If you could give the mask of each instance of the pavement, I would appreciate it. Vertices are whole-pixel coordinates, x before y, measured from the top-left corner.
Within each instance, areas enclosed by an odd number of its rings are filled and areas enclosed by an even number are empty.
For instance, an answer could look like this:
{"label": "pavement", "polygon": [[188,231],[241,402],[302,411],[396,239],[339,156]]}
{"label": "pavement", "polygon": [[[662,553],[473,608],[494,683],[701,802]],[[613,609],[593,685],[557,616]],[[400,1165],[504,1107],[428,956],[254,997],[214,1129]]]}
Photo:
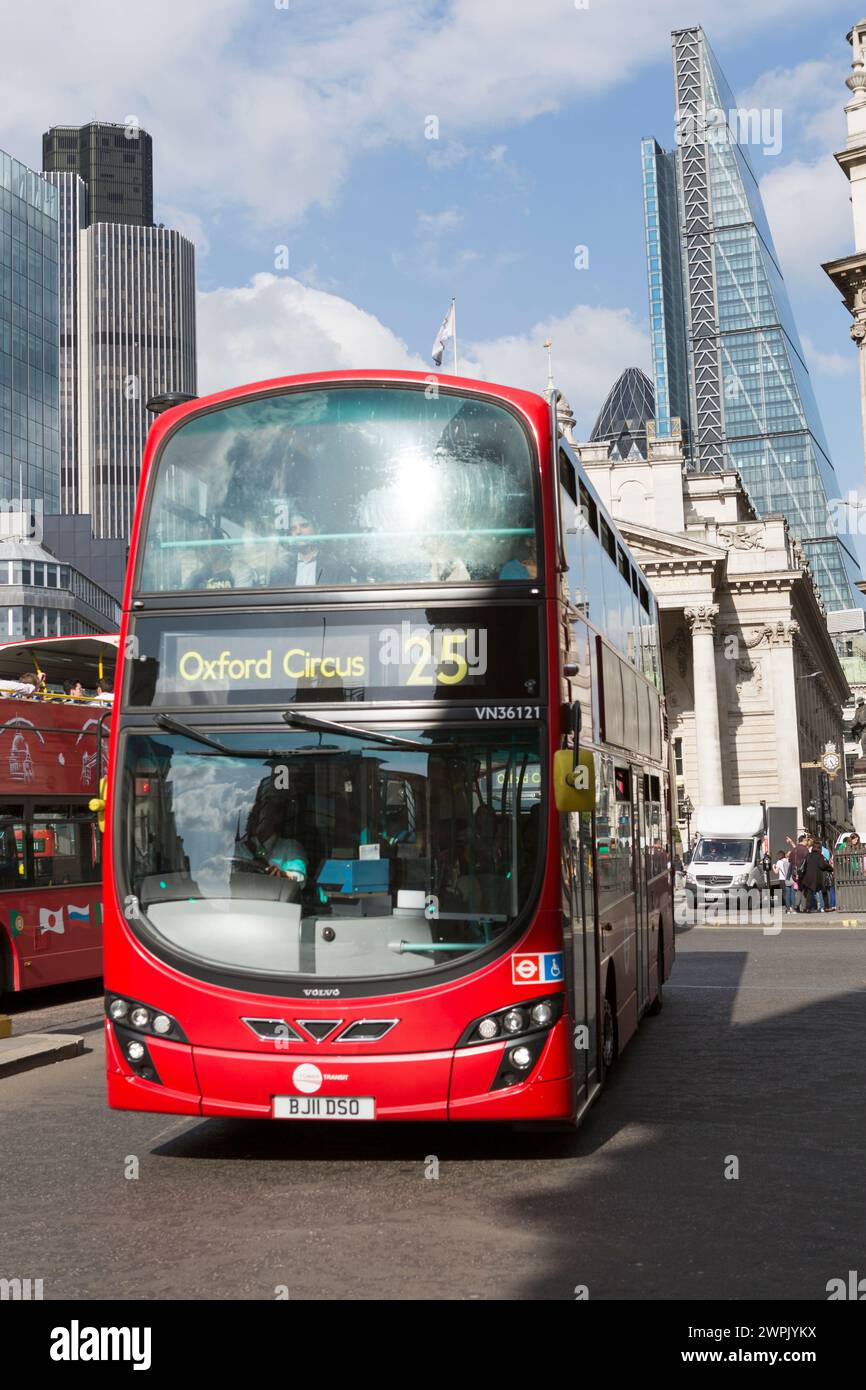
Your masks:
{"label": "pavement", "polygon": [[89,1050],[60,1064],[10,1077],[0,1085],[0,1178],[5,1196],[0,1278],[43,1278],[45,1298],[348,1299],[572,1300],[584,1285],[591,1299],[825,1300],[828,1281],[864,1268],[866,1213],[862,1164],[866,1135],[866,942],[862,932],[824,918],[770,935],[760,926],[683,926],[661,1016],[643,1021],[576,1135],[526,1134],[494,1126],[330,1125],[220,1120],[113,1112],[105,1106],[99,996],[62,1003],[57,1020],[39,1003],[41,1031],[92,1015],[81,1031]]}
{"label": "pavement", "polygon": [[51,1064],[81,1054],[84,1050],[84,1037],[62,1034],[28,1033],[22,1036],[11,1036],[0,1039],[0,1079],[40,1066]]}

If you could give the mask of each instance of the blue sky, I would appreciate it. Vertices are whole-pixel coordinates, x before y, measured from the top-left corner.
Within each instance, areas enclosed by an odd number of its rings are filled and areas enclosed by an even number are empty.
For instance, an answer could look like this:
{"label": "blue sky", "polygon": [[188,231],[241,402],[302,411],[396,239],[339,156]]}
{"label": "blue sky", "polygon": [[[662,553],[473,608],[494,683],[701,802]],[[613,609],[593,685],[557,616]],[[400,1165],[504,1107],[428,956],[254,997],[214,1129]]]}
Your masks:
{"label": "blue sky", "polygon": [[[430,345],[452,294],[457,296],[463,369],[538,389],[546,380],[545,334],[553,336],[556,373],[586,433],[613,377],[628,364],[649,364],[638,146],[643,135],[674,143],[669,30],[702,22],[740,104],[782,109],[784,143],[778,156],[753,155],[843,492],[861,485],[863,467],[855,352],[848,336],[849,317],[818,263],[853,249],[847,185],[831,154],[843,144],[850,5],[808,0],[730,0],[724,5],[671,0],[373,0],[150,0],[144,25],[109,0],[83,0],[74,7],[48,0],[3,22],[22,60],[8,74],[2,147],[38,168],[41,132],[48,124],[136,116],[153,135],[157,217],[189,233],[198,244],[200,390],[310,367],[428,365]],[[577,244],[588,247],[588,269],[573,267]],[[425,139],[429,115],[438,118],[439,139]],[[47,53],[44,34],[64,35]]]}

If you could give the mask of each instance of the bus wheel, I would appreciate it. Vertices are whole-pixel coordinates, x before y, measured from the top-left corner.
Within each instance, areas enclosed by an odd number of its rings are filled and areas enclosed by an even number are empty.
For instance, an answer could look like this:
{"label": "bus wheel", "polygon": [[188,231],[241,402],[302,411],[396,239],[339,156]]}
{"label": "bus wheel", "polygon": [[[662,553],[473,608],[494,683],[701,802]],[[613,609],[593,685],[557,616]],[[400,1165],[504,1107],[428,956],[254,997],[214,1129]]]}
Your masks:
{"label": "bus wheel", "polygon": [[663,923],[660,919],[658,928],[659,936],[657,958],[657,994],[648,1007],[647,1012],[650,1016],[656,1016],[661,1012],[663,1005],[664,957],[663,942]]}
{"label": "bus wheel", "polygon": [[602,1072],[603,1076],[612,1068],[617,1056],[616,1020],[613,1006],[610,996],[607,992],[603,998],[602,1017]]}

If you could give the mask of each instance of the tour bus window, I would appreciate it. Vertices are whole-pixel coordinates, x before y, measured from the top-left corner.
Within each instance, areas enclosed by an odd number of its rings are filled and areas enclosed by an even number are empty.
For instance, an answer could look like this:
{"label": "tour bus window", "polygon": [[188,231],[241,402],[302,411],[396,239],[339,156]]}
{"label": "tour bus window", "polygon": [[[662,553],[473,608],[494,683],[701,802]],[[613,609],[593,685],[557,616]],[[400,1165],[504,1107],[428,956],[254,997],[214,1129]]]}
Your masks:
{"label": "tour bus window", "polygon": [[444,392],[432,397],[419,389],[346,386],[293,391],[242,401],[191,417],[170,437],[157,461],[147,521],[140,586],[143,591],[318,587],[394,583],[453,583],[537,578],[539,566],[533,479],[535,466],[528,434],[513,412],[496,403]]}
{"label": "tour bus window", "polygon": [[93,834],[93,815],[71,806],[34,808],[31,834],[32,857],[34,880],[37,886],[54,886],[98,881],[100,872],[96,840]]}
{"label": "tour bus window", "polygon": [[25,886],[27,879],[26,854],[26,828],[23,816],[23,808],[9,807],[2,806],[0,810],[0,889],[13,889]]}

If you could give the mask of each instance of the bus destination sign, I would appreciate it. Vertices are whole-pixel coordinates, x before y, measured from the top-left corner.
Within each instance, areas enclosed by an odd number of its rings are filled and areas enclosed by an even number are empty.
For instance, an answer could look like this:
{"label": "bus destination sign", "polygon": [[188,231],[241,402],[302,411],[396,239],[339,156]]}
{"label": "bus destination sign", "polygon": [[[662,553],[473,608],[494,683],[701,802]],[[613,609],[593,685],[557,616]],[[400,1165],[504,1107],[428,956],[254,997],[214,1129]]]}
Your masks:
{"label": "bus destination sign", "polygon": [[285,622],[277,626],[272,615],[245,614],[243,628],[200,615],[181,624],[174,618],[139,620],[128,646],[129,698],[133,705],[260,704],[308,699],[323,701],[494,697],[526,700],[540,693],[538,618],[535,607],[511,605],[507,609],[405,610],[361,614],[357,612],[284,614]]}

